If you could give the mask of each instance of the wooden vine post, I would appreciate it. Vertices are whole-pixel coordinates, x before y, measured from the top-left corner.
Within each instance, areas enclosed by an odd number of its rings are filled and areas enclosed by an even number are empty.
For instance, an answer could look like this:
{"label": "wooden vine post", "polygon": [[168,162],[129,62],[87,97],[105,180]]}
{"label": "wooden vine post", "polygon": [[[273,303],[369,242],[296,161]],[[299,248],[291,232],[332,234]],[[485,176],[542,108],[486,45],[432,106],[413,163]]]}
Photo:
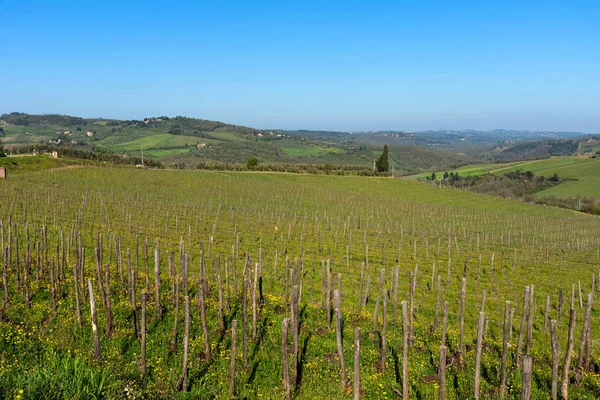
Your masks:
{"label": "wooden vine post", "polygon": [[402,309],[403,338],[403,352],[402,375],[402,379],[403,399],[408,399],[409,392],[408,383],[408,346],[409,336],[408,309],[406,301],[402,301],[401,305]]}
{"label": "wooden vine post", "polygon": [[565,355],[563,366],[563,371],[561,385],[561,393],[563,400],[568,399],[568,395],[569,373],[571,360],[573,349],[574,332],[575,326],[576,312],[574,308],[571,308],[569,316],[569,327],[568,334],[567,349]]}
{"label": "wooden vine post", "polygon": [[93,350],[94,358],[98,362],[100,355],[100,346],[98,332],[97,312],[96,307],[96,303],[93,290],[92,282],[91,278],[88,278],[88,287],[89,293],[92,323]]}
{"label": "wooden vine post", "polygon": [[235,391],[236,361],[236,354],[237,350],[236,346],[237,324],[237,320],[233,320],[231,328],[231,336],[230,359],[230,364],[229,387],[229,397],[234,399],[235,395]]}
{"label": "wooden vine post", "polygon": [[551,396],[551,400],[557,400],[558,384],[558,379],[560,356],[560,344],[558,336],[557,328],[558,324],[557,320],[550,320],[551,329],[552,351],[552,373]]}
{"label": "wooden vine post", "polygon": [[283,375],[284,395],[286,400],[290,400],[290,387],[289,364],[289,359],[288,338],[289,318],[284,318],[282,326],[282,357]]}
{"label": "wooden vine post", "polygon": [[146,376],[146,311],[147,293],[142,293],[141,302],[141,355],[140,366],[141,376],[144,377]]}
{"label": "wooden vine post", "polygon": [[334,292],[334,302],[336,322],[336,335],[337,349],[340,366],[340,375],[341,385],[342,391],[345,391],[347,383],[345,362],[344,358],[343,345],[342,318],[341,305],[341,296],[340,292],[337,288]]}
{"label": "wooden vine post", "polygon": [[480,310],[477,328],[476,356],[475,366],[474,395],[474,399],[479,399],[480,395],[480,373],[481,365],[482,349],[483,335],[485,316],[484,312]]}
{"label": "wooden vine post", "polygon": [[358,326],[355,330],[354,343],[354,371],[353,394],[353,399],[356,400],[360,399],[360,334],[361,330]]}

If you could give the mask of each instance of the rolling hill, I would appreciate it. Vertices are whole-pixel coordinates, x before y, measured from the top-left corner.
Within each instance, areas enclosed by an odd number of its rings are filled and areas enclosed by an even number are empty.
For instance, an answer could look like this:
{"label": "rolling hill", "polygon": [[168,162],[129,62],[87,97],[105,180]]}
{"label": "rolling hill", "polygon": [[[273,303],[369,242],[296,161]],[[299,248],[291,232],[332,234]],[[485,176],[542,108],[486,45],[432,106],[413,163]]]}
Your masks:
{"label": "rolling hill", "polygon": [[[0,140],[9,149],[23,145],[39,145],[64,146],[112,152],[123,156],[148,157],[158,160],[165,165],[181,168],[193,168],[204,162],[244,163],[250,158],[257,158],[261,163],[276,164],[289,164],[352,165],[370,168],[385,144],[390,146],[390,165],[398,175],[414,174],[419,172],[444,170],[484,161],[509,162],[572,155],[579,153],[590,154],[600,149],[600,140],[597,135],[584,136],[577,132],[535,132],[506,130],[480,131],[435,131],[413,132],[387,131],[365,132],[343,132],[296,130],[262,130],[216,121],[183,117],[154,117],[141,120],[122,120],[99,118],[83,118],[56,114],[35,115],[20,113],[0,115]],[[468,167],[477,169],[486,167]]]}
{"label": "rolling hill", "polygon": [[[369,142],[361,135],[313,131],[260,130],[221,122],[183,117],[155,117],[142,120],[89,119],[59,115],[32,115],[21,113],[11,113],[0,116],[2,130],[0,139],[8,149],[23,145],[44,145],[76,147],[114,152],[121,155],[150,157],[160,160],[164,164],[193,169],[199,162],[214,161],[232,163],[244,163],[250,158],[255,157],[261,162],[267,163],[356,165],[370,168],[381,153],[382,144]],[[410,145],[391,145],[390,150],[390,163],[397,173],[403,174],[442,168],[455,168],[473,161],[469,156]]]}

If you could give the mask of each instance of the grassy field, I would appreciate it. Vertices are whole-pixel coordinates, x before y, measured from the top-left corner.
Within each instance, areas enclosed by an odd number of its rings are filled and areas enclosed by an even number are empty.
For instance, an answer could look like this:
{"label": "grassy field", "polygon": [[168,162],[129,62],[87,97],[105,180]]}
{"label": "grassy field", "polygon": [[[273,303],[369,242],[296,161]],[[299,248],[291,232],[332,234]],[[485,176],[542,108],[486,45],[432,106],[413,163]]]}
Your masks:
{"label": "grassy field", "polygon": [[186,136],[182,136],[167,134],[158,134],[115,145],[109,146],[107,148],[108,150],[117,152],[124,151],[140,151],[140,149],[148,150],[149,149],[161,149],[179,147],[194,146],[200,141],[204,142],[201,138]]}
{"label": "grassy field", "polygon": [[[573,197],[575,196],[600,197],[600,158],[578,157],[553,157],[548,159],[500,164],[478,164],[447,171],[451,172],[458,172],[462,177],[480,175],[488,173],[495,174],[502,174],[518,170],[525,171],[531,171],[536,175],[551,176],[556,173],[561,178],[570,178],[576,181],[567,181],[538,193],[541,196]],[[430,172],[410,176],[411,179],[422,179],[431,176]],[[445,171],[436,171],[436,176],[441,177]]]}
{"label": "grassy field", "polygon": [[20,174],[49,169],[58,168],[75,165],[90,164],[93,163],[87,161],[61,158],[59,159],[54,159],[46,155],[39,155],[37,156],[26,156],[4,157],[0,158],[0,167],[5,167],[9,178],[13,173]]}
{"label": "grassy field", "polygon": [[[282,320],[288,316],[293,282],[300,289],[298,365],[289,357],[293,399],[352,398],[355,328],[360,328],[360,397],[372,399],[397,398],[405,386],[411,398],[434,399],[438,393],[437,366],[441,337],[441,305],[448,301],[448,359],[446,396],[450,399],[473,398],[477,320],[484,296],[486,324],[481,365],[481,397],[498,398],[504,307],[507,300],[514,313],[508,351],[507,398],[519,398],[521,387],[518,346],[520,334],[527,344],[527,327],[520,324],[524,286],[535,285],[531,345],[521,349],[533,356],[532,399],[548,399],[551,380],[551,349],[549,332],[544,325],[546,299],[549,295],[549,318],[557,320],[562,360],[566,346],[571,286],[580,284],[583,295],[597,290],[591,275],[597,275],[600,261],[600,219],[558,208],[537,206],[399,179],[249,173],[90,168],[21,174],[0,183],[0,226],[6,273],[6,304],[0,310],[0,398],[227,398],[231,360],[234,356],[236,398],[284,398],[282,355]],[[600,398],[600,348],[594,339],[583,368],[576,367],[586,303],[575,296],[576,336],[569,393],[572,398]],[[342,293],[343,351],[347,370],[341,387],[335,322],[327,323],[328,291],[340,288]],[[403,326],[400,308],[405,299],[414,311],[413,336],[408,348],[408,380],[403,388],[402,357]],[[94,357],[88,281],[96,300],[99,335],[99,357]],[[463,275],[466,279],[464,352],[459,349],[460,290]],[[140,318],[143,295],[146,299],[145,360],[144,364]],[[190,303],[189,339],[184,341],[186,292]],[[231,354],[232,321],[237,320],[237,351]],[[598,305],[592,309],[592,333],[597,334]],[[158,302],[156,296],[154,265],[159,265]],[[388,293],[385,297],[378,290],[379,274]],[[244,281],[248,282],[247,309],[243,306]],[[206,303],[207,323],[203,326],[201,300]],[[245,331],[248,337],[247,352],[243,348]],[[440,322],[434,329],[436,310]],[[260,301],[253,308],[252,295]],[[184,364],[188,369],[183,387]],[[80,302],[81,322],[76,314]]]}
{"label": "grassy field", "polygon": [[[516,166],[526,164],[523,162],[515,162],[513,163],[508,163],[500,164],[496,163],[482,164],[478,164],[470,165],[454,169],[447,170],[441,171],[435,171],[436,176],[440,177],[446,172],[458,172],[462,176],[473,176],[502,171],[503,170],[512,168]],[[412,179],[423,179],[432,175],[432,171],[423,173],[407,176],[407,178]]]}
{"label": "grassy field", "polygon": [[306,146],[291,148],[283,148],[284,154],[294,157],[320,157],[328,155],[330,153],[341,153],[341,149],[337,148],[330,147],[312,146]]}
{"label": "grassy field", "polygon": [[553,195],[559,197],[573,197],[577,196],[596,197],[600,197],[600,158],[566,157],[554,157],[549,159],[529,162],[526,166],[514,167],[505,170],[502,172],[509,172],[519,168],[522,170],[529,170],[538,175],[550,176],[556,173],[560,178],[567,178],[576,179],[576,181],[568,181],[538,193],[539,196],[546,196]]}

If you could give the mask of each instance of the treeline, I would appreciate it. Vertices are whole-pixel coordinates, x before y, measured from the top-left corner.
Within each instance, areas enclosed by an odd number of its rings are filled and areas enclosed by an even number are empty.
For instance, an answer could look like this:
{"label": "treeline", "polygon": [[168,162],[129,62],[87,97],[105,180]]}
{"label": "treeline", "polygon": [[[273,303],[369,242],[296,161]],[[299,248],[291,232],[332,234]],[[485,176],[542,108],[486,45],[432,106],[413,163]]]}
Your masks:
{"label": "treeline", "polygon": [[520,199],[526,195],[530,195],[558,184],[565,180],[556,174],[550,177],[540,175],[536,177],[533,172],[517,170],[501,175],[484,174],[486,175],[461,177],[458,172],[445,172],[443,176],[438,180],[434,172],[427,180],[443,186],[449,186],[474,192],[496,196],[513,199]]}
{"label": "treeline", "polygon": [[[131,156],[124,156],[97,148],[93,150],[83,147],[61,146],[56,146],[40,144],[28,145],[16,147],[11,149],[12,154],[27,154],[35,152],[40,153],[50,153],[56,151],[59,157],[64,157],[119,164],[136,165],[141,165],[143,160],[139,157]],[[164,164],[157,160],[148,158],[144,158],[143,165],[149,167],[160,168],[164,168]]]}
{"label": "treeline", "polygon": [[0,115],[0,120],[4,120],[9,124],[21,126],[44,126],[42,125],[63,126],[87,125],[88,121],[83,118],[64,115],[54,114],[30,115],[25,113],[13,112],[11,113]]}
{"label": "treeline", "polygon": [[[388,172],[375,172],[371,167],[356,165],[315,164],[270,163],[260,163],[248,165],[248,164],[213,161],[202,161],[197,163],[195,168],[199,170],[218,170],[241,171],[253,171],[268,172],[291,173],[325,174],[338,175],[378,176],[389,176]],[[175,165],[176,169],[180,165]]]}

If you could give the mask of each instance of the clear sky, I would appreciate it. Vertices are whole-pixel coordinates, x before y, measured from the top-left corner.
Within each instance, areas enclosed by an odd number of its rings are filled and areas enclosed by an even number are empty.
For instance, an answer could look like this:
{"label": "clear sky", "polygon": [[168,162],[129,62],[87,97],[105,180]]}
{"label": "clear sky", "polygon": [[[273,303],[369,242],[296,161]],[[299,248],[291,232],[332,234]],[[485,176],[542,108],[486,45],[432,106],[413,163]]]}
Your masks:
{"label": "clear sky", "polygon": [[158,115],[199,117],[263,128],[357,130],[486,129],[501,128],[600,132],[600,0],[442,1],[216,1],[136,1],[0,0],[0,112],[57,113],[88,117],[135,119]]}

